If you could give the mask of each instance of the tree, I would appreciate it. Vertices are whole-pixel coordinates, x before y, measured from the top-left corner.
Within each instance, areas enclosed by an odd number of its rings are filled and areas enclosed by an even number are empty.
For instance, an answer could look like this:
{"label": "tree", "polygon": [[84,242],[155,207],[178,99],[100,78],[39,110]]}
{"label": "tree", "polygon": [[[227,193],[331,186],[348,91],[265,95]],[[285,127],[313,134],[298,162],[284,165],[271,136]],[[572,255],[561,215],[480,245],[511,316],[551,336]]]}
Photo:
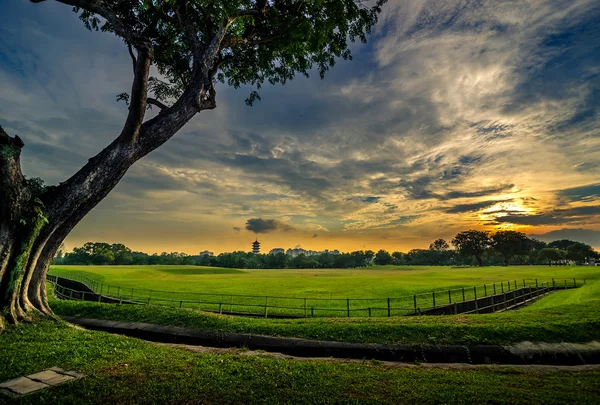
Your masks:
{"label": "tree", "polygon": [[[271,2],[264,0],[229,0],[221,2],[209,2],[198,0],[55,0],[73,8],[88,29],[112,33],[122,39],[131,56],[133,71],[132,90],[117,97],[128,104],[128,113],[121,131],[111,143],[70,178],[56,186],[43,188],[38,180],[24,178],[21,171],[20,154],[25,142],[18,136],[11,137],[0,128],[0,278],[0,328],[3,318],[13,323],[28,318],[27,312],[52,314],[47,302],[45,283],[48,266],[57,249],[76,224],[111,191],[134,163],[166,142],[199,112],[216,108],[215,83],[220,82],[235,87],[250,85],[259,90],[264,82],[284,84],[298,73],[306,76],[314,66],[322,77],[335,64],[336,58],[351,59],[348,40],[365,42],[385,0],[378,0],[370,7],[360,0],[279,0]],[[250,105],[261,97],[254,90],[246,101]],[[146,112],[151,106],[160,110],[154,117],[146,118]],[[161,77],[150,77],[150,69],[153,64]],[[46,0],[30,0],[34,3],[42,3]]]}
{"label": "tree", "polygon": [[567,248],[566,253],[566,258],[575,262],[580,263],[585,261],[589,259],[595,258],[597,254],[592,247],[586,244],[579,242],[575,242]]}
{"label": "tree", "polygon": [[438,239],[434,241],[434,242],[430,244],[429,248],[430,250],[439,251],[445,251],[449,249],[449,244],[443,239]]}
{"label": "tree", "polygon": [[530,241],[524,233],[511,230],[502,230],[494,233],[491,237],[491,246],[494,251],[503,257],[505,266],[509,264],[510,259],[517,255],[525,255],[530,251],[531,247]]}
{"label": "tree", "polygon": [[563,251],[567,251],[568,247],[574,244],[579,243],[574,241],[566,239],[561,239],[563,240],[558,240],[550,242],[548,245],[549,248],[553,248],[563,250]]}
{"label": "tree", "polygon": [[374,260],[377,265],[386,265],[392,263],[393,259],[391,255],[387,251],[383,250],[379,250],[375,255],[375,256]]}
{"label": "tree", "polygon": [[489,233],[486,231],[469,230],[458,233],[451,242],[462,256],[467,257],[471,256],[475,257],[479,266],[482,266],[482,258],[483,254],[490,245]]}
{"label": "tree", "polygon": [[554,248],[545,248],[540,251],[539,255],[539,259],[542,261],[548,262],[548,265],[551,266],[553,262],[557,262],[564,259],[566,252],[560,249]]}

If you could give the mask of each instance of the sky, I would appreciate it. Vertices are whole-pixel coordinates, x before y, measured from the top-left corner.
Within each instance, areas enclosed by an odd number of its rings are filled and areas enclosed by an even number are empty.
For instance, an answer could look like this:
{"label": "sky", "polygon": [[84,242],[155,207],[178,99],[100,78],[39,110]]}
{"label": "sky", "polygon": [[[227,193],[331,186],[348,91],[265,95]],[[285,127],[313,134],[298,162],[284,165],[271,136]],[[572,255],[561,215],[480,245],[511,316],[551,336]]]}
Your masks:
{"label": "sky", "polygon": [[[352,44],[353,61],[339,61],[322,81],[317,73],[296,79],[283,86],[265,86],[260,92],[262,99],[250,108],[243,103],[252,89],[217,86],[217,109],[199,114],[165,145],[136,163],[117,187],[73,231],[65,242],[68,249],[90,241],[120,242],[143,252],[184,252],[249,250],[256,237],[264,250],[301,246],[306,249],[375,250],[405,251],[426,247],[437,238],[451,239],[458,231],[513,229],[548,240],[572,237],[600,248],[600,3],[596,0],[499,1],[495,0],[390,0],[367,44]],[[21,157],[24,173],[53,185],[69,177],[120,133],[127,107],[116,101],[116,95],[131,88],[131,61],[121,40],[110,34],[87,31],[69,7],[52,2],[34,4],[24,0],[0,0],[0,125],[11,135],[18,134],[26,143]]]}

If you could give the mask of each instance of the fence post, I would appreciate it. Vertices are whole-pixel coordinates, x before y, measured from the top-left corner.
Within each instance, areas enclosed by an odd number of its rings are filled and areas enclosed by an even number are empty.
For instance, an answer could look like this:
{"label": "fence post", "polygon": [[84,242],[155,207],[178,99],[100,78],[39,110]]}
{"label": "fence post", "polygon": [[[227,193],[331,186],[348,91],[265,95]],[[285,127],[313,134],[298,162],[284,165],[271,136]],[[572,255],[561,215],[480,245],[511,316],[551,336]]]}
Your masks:
{"label": "fence post", "polygon": [[503,282],[501,282],[501,291],[504,295],[504,289]]}
{"label": "fence post", "polygon": [[119,301],[119,305],[122,305],[122,299],[120,296]]}
{"label": "fence post", "polygon": [[184,301],[180,300],[180,308],[182,308],[182,302]]}
{"label": "fence post", "polygon": [[466,298],[465,300],[465,290],[463,286],[462,291],[463,302],[465,302]]}
{"label": "fence post", "polygon": [[565,278],[564,282],[565,290],[567,287],[567,281]]}
{"label": "fence post", "polygon": [[414,305],[414,312],[417,313],[417,302],[416,293],[413,297]]}
{"label": "fence post", "polygon": [[371,309],[369,306],[368,311],[368,316],[371,317]]}
{"label": "fence post", "polygon": [[350,300],[351,299],[347,298],[347,316],[350,317]]}
{"label": "fence post", "polygon": [[311,317],[314,317],[314,307],[311,307]]}
{"label": "fence post", "polygon": [[432,294],[433,300],[433,308],[437,308],[436,307],[435,292],[435,290]]}
{"label": "fence post", "polygon": [[525,288],[526,284],[524,279],[522,280],[523,282],[523,288]]}
{"label": "fence post", "polygon": [[307,300],[308,299],[304,298],[304,317],[307,317]]}
{"label": "fence post", "polygon": [[387,298],[387,305],[388,317],[392,316],[391,315],[390,302],[390,298]]}
{"label": "fence post", "polygon": [[222,314],[222,302],[220,302],[219,305],[219,314]]}
{"label": "fence post", "polygon": [[515,278],[514,282],[514,286],[515,290],[519,287],[517,287],[517,282]]}
{"label": "fence post", "polygon": [[451,294],[451,290],[448,290],[449,304],[453,303],[452,302]]}
{"label": "fence post", "polygon": [[583,282],[584,285],[586,285],[586,279],[584,279]]}
{"label": "fence post", "polygon": [[539,297],[538,286],[538,281],[536,278],[535,282],[536,290],[536,297]]}
{"label": "fence post", "polygon": [[511,289],[510,281],[507,281],[507,288],[510,293]]}
{"label": "fence post", "polygon": [[69,297],[72,298],[73,292],[73,291],[71,288],[70,291]]}
{"label": "fence post", "polygon": [[496,295],[496,286],[494,282],[493,285],[493,294]]}
{"label": "fence post", "polygon": [[84,293],[83,291],[81,300],[84,301],[85,301],[85,291]]}
{"label": "fence post", "polygon": [[268,316],[268,296],[266,296],[265,299],[265,311],[264,315],[266,319]]}
{"label": "fence post", "polygon": [[575,278],[573,279],[574,283],[574,287],[577,287],[576,280]]}
{"label": "fence post", "polygon": [[484,297],[487,297],[487,288],[485,284],[484,285]]}
{"label": "fence post", "polygon": [[102,296],[100,292],[98,295],[98,302],[102,302],[101,301]]}
{"label": "fence post", "polygon": [[478,309],[478,305],[477,294],[476,285],[474,288],[474,297],[475,307],[476,313],[479,313]]}

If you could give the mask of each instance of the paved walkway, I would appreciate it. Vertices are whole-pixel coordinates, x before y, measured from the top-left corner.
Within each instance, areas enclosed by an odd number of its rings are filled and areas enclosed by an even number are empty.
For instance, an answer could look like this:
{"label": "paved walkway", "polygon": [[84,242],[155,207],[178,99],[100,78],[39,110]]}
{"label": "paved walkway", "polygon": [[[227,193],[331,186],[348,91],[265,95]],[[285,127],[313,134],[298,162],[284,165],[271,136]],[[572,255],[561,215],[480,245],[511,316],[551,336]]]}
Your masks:
{"label": "paved walkway", "polygon": [[54,386],[59,385],[85,376],[81,374],[73,371],[66,371],[58,367],[54,367],[47,370],[23,377],[19,377],[0,384],[0,392],[10,396],[20,396],[35,392]]}

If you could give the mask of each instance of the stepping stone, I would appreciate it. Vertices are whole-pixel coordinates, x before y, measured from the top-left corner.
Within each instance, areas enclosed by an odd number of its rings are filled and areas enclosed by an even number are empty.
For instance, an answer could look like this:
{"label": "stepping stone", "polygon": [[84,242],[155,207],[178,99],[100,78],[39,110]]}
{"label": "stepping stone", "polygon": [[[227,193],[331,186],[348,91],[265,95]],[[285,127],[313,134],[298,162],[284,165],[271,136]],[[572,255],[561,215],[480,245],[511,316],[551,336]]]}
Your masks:
{"label": "stepping stone", "polygon": [[53,368],[27,376],[13,379],[0,384],[0,393],[1,393],[13,396],[19,396],[31,393],[77,379],[84,377],[84,375],[73,371],[66,371],[58,367],[53,367]]}
{"label": "stepping stone", "polygon": [[37,391],[49,387],[49,385],[44,383],[32,380],[26,377],[18,377],[18,378],[4,382],[5,383],[0,384],[0,388],[4,391],[13,394],[19,395],[23,395]]}
{"label": "stepping stone", "polygon": [[26,377],[32,380],[41,382],[45,384],[54,386],[71,380],[75,379],[75,377],[69,375],[57,373],[56,371],[51,370],[48,370],[33,374]]}

